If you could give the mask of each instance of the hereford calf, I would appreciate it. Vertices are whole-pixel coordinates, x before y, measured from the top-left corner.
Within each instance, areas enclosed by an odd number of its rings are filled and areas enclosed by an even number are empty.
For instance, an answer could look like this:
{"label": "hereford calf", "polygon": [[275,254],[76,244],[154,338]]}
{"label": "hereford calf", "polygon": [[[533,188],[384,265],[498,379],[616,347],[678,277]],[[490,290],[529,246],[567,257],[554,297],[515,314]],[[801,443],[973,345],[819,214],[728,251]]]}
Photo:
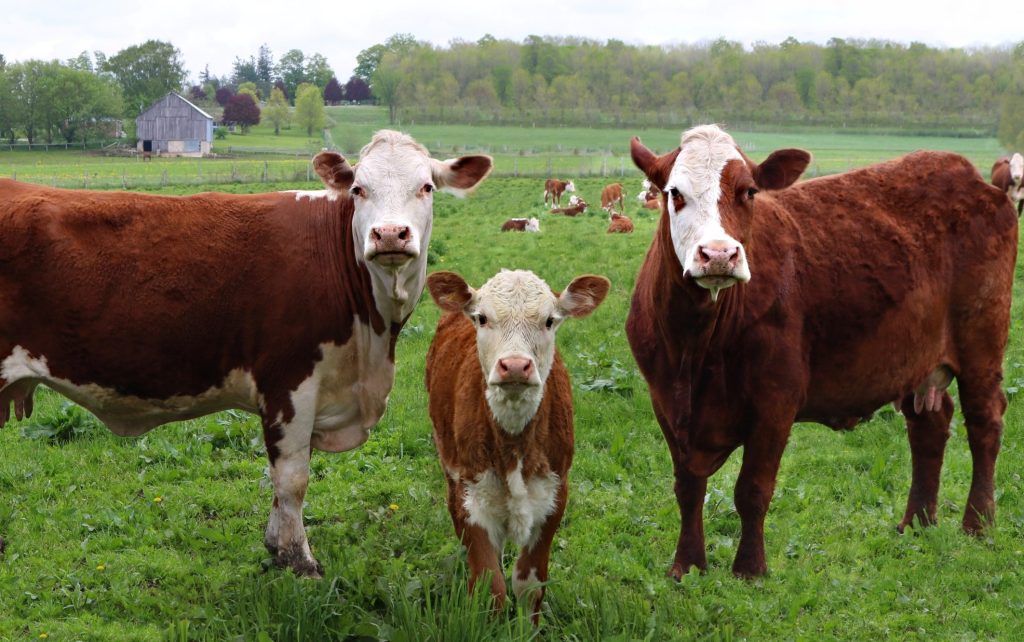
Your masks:
{"label": "hereford calf", "polygon": [[574,217],[586,211],[589,205],[581,198],[575,195],[570,198],[569,207],[565,208],[553,208],[550,213],[555,214],[563,214],[567,216]]}
{"label": "hereford calf", "polygon": [[1022,182],[1024,178],[1024,156],[1015,152],[1011,158],[1002,158],[993,165],[991,176],[992,184],[1005,191],[1016,207],[1019,217],[1024,207],[1024,186]]}
{"label": "hereford calf", "polygon": [[467,551],[471,590],[484,572],[490,570],[491,592],[498,606],[505,604],[506,588],[501,558],[506,539],[522,549],[511,581],[517,598],[532,588],[533,621],[537,622],[547,576],[551,542],[564,512],[568,494],[567,477],[573,454],[573,411],[569,376],[555,345],[555,333],[565,318],[587,316],[604,300],[610,285],[606,278],[588,275],[575,278],[559,296],[532,272],[503,270],[475,291],[459,275],[447,271],[428,276],[428,289],[444,313],[427,356],[426,379],[434,437],[448,485],[448,506],[456,531]]}
{"label": "hereford calf", "polygon": [[552,205],[560,205],[560,198],[563,192],[576,192],[575,184],[571,181],[563,181],[556,179],[547,179],[545,183],[544,198],[544,204],[548,205],[550,196]]}
{"label": "hereford calf", "polygon": [[540,232],[539,220],[535,217],[529,219],[521,218],[512,218],[505,221],[502,226],[501,230],[502,232],[511,231]]}
{"label": "hereford calf", "polygon": [[606,186],[602,189],[601,198],[601,202],[602,208],[609,212],[613,211],[615,203],[618,203],[619,212],[624,210],[624,204],[623,187],[621,183],[614,183]]}
{"label": "hereford calf", "polygon": [[632,233],[634,230],[634,225],[630,218],[622,214],[612,212],[611,214],[609,226],[607,230],[608,233]]}
{"label": "hereford calf", "polygon": [[644,179],[642,183],[642,191],[637,195],[637,199],[645,209],[660,209],[660,190],[655,186],[648,179]]}

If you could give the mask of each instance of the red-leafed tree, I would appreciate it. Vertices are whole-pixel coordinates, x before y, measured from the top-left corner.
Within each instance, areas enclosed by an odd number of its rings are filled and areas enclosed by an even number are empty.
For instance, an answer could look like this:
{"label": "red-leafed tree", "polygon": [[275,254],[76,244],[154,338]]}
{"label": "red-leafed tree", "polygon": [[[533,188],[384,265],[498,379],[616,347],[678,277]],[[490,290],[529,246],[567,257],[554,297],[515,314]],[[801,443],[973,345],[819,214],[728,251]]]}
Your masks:
{"label": "red-leafed tree", "polygon": [[274,83],[274,87],[280,90],[284,96],[286,100],[290,100],[290,96],[287,90],[287,88],[283,80],[277,79]]}
{"label": "red-leafed tree", "polygon": [[360,77],[353,75],[348,81],[345,86],[344,93],[345,100],[358,102],[371,100],[371,91],[369,85]]}
{"label": "red-leafed tree", "polygon": [[199,101],[203,100],[207,97],[206,93],[200,85],[194,85],[190,87],[189,96],[192,101]]}
{"label": "red-leafed tree", "polygon": [[324,89],[323,96],[325,102],[331,105],[336,105],[344,99],[344,95],[342,87],[335,77],[331,77]]}
{"label": "red-leafed tree", "polygon": [[254,125],[259,124],[261,115],[260,110],[251,94],[245,93],[240,93],[232,97],[224,108],[223,119],[225,123],[240,125],[243,133],[247,133],[249,128]]}
{"label": "red-leafed tree", "polygon": [[216,102],[224,108],[235,94],[230,88],[226,87],[222,87],[217,89],[215,97]]}

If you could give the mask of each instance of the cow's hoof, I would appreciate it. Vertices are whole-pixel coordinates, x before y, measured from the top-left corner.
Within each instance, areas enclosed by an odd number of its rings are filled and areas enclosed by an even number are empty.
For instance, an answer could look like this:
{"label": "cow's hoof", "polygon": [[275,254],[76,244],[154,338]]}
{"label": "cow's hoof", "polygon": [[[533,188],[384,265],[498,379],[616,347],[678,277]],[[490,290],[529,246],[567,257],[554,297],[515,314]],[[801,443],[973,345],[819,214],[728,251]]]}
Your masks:
{"label": "cow's hoof", "polygon": [[274,559],[274,564],[280,568],[290,568],[297,576],[315,579],[321,579],[323,575],[323,567],[316,559],[308,556],[303,551],[301,546],[294,546],[284,549],[279,549]]}

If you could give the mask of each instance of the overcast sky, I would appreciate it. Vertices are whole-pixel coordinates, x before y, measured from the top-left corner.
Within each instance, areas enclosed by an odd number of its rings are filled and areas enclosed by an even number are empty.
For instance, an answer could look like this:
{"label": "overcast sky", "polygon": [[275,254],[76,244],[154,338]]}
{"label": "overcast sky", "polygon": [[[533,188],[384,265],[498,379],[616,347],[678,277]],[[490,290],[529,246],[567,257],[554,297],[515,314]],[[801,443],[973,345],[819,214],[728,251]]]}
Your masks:
{"label": "overcast sky", "polygon": [[723,37],[748,45],[758,41],[777,43],[789,36],[823,44],[830,38],[879,38],[904,43],[915,41],[945,47],[1000,46],[1024,40],[1019,4],[939,0],[815,0],[682,0],[554,1],[518,0],[493,4],[479,0],[441,0],[437,2],[402,0],[238,0],[178,0],[159,2],[140,0],[48,0],[0,0],[0,51],[9,61],[73,58],[83,51],[101,51],[110,56],[129,46],[153,39],[169,41],[180,50],[191,80],[208,64],[212,75],[229,75],[235,57],[249,58],[266,42],[276,61],[289,49],[324,54],[342,82],[350,76],[358,52],[399,32],[443,46],[455,39],[474,41],[489,33],[500,39],[522,40],[529,35],[575,35],[601,40],[616,38],[632,44],[697,43]]}

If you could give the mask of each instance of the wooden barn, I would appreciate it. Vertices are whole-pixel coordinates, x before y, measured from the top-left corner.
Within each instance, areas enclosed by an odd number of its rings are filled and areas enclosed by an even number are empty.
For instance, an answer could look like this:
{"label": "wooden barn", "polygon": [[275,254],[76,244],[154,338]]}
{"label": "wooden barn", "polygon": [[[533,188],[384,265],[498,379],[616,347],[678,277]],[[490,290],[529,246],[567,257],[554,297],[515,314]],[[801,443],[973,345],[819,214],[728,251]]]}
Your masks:
{"label": "wooden barn", "polygon": [[178,94],[172,91],[152,105],[136,118],[139,153],[145,153],[182,156],[202,156],[210,153],[213,139],[213,118],[195,105]]}

